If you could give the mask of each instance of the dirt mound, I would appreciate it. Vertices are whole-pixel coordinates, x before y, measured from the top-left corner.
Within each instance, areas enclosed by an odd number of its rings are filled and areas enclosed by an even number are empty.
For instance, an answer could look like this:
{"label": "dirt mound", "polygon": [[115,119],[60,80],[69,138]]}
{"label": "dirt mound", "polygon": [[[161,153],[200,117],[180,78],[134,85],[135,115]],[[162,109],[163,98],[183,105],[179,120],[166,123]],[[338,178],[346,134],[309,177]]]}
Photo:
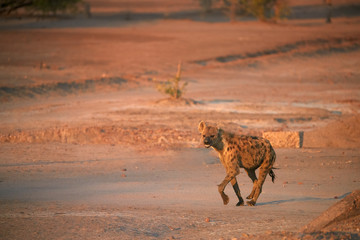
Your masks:
{"label": "dirt mound", "polygon": [[60,127],[53,127],[44,129],[32,130],[15,130],[5,134],[0,134],[0,143],[60,143],[83,144],[107,144],[116,145],[135,146],[139,149],[144,149],[157,147],[164,148],[186,146],[190,146],[196,142],[195,137],[191,131],[184,131],[168,128],[149,128],[145,126],[133,127],[124,127],[112,125],[113,126],[93,126],[71,127],[66,126]]}
{"label": "dirt mound", "polygon": [[222,56],[218,56],[214,58],[197,60],[194,63],[205,66],[214,63],[227,63],[242,60],[257,59],[255,58],[270,56],[276,56],[282,54],[293,54],[293,56],[305,56],[309,57],[318,56],[339,52],[348,52],[357,51],[359,48],[358,39],[354,38],[334,38],[332,39],[325,39],[303,40],[292,43],[289,43],[272,48],[257,51],[231,55]]}
{"label": "dirt mound", "polygon": [[336,203],[307,225],[302,228],[302,231],[306,233],[317,232],[323,231],[358,232],[359,228],[360,218],[360,190],[355,190],[341,201]]}
{"label": "dirt mound", "polygon": [[303,132],[293,132],[287,131],[289,132],[284,131],[286,132],[265,132],[263,133],[263,137],[267,139],[271,142],[272,146],[276,148],[301,148],[302,146],[303,136]]}
{"label": "dirt mound", "polygon": [[360,148],[360,115],[358,114],[353,116],[352,116],[341,119],[335,122],[331,123],[324,127],[313,131],[304,133],[304,140],[303,147],[318,148],[334,147],[337,148]]}
{"label": "dirt mound", "polygon": [[31,86],[0,86],[0,98],[1,102],[5,102],[10,100],[15,97],[20,98],[32,98],[37,96],[44,95],[57,94],[62,96],[82,92],[93,91],[101,89],[112,88],[118,89],[128,82],[128,81],[120,77],[115,77],[111,78],[90,79],[84,81],[60,82],[48,84],[43,84]]}
{"label": "dirt mound", "polygon": [[155,102],[157,105],[168,106],[192,106],[200,103],[192,99],[186,98],[175,99],[171,98],[165,98],[167,99],[162,99]]}

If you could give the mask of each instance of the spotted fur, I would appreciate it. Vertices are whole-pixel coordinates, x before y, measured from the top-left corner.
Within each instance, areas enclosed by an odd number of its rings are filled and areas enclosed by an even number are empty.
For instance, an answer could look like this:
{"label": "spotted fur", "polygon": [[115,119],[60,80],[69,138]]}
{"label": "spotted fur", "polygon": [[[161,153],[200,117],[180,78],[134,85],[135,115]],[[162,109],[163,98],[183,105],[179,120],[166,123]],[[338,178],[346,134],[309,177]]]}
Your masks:
{"label": "spotted fur", "polygon": [[[236,177],[240,172],[240,168],[244,168],[253,183],[252,193],[246,198],[251,200],[246,203],[254,207],[262,190],[262,187],[268,173],[274,182],[275,178],[275,174],[272,169],[276,158],[275,152],[269,141],[263,138],[251,136],[239,135],[227,132],[215,126],[208,125],[203,121],[201,121],[198,127],[199,131],[201,134],[202,141],[207,148],[211,147],[219,153],[220,160],[226,171],[226,175],[224,179],[218,186],[218,190],[225,205],[229,203],[229,197],[224,193],[224,189],[230,181],[239,200],[236,206],[240,206],[244,205],[244,201],[241,196],[239,187],[237,183]],[[259,177],[258,179],[254,171],[259,168]]]}

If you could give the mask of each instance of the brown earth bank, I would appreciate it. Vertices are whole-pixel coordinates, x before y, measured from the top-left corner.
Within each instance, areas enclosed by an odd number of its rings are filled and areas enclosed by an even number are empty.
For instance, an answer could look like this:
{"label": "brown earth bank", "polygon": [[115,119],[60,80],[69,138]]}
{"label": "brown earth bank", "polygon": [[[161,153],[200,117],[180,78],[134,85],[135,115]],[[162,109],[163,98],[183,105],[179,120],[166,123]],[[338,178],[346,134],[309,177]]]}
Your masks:
{"label": "brown earth bank", "polygon": [[326,229],[332,231],[336,230],[340,227],[343,230],[351,229],[351,228],[355,229],[359,226],[360,214],[360,203],[359,205],[360,197],[360,190],[356,190],[347,196],[342,200],[335,204],[324,212],[319,217],[315,219],[307,225],[302,228],[303,232],[318,232]]}
{"label": "brown earth bank", "polygon": [[[93,18],[54,18],[41,20],[8,18],[0,21],[0,232],[1,239],[359,239],[359,214],[347,215],[324,228],[305,233],[300,230],[332,206],[347,199],[351,192],[360,188],[360,83],[360,18],[355,14],[348,14],[355,1],[333,1],[336,13],[331,25],[318,15],[322,2],[302,1],[290,2],[297,12],[293,18],[276,24],[262,23],[248,19],[234,23],[219,20],[217,13],[191,18],[200,11],[191,7],[192,1],[183,1],[176,7],[163,0],[151,6],[150,1],[127,1],[90,1],[93,7]],[[235,207],[236,199],[231,187],[225,189],[231,200],[228,206],[223,205],[216,186],[225,176],[224,170],[214,153],[200,144],[197,126],[202,119],[227,130],[238,133],[272,137],[277,155],[274,184],[267,180],[256,207]],[[156,91],[156,85],[174,77],[179,60],[183,62],[181,81],[188,82],[183,100],[174,101]],[[237,177],[242,195],[247,196],[251,189],[251,181],[243,172]],[[130,11],[135,14],[132,21],[125,20],[122,14]]]}

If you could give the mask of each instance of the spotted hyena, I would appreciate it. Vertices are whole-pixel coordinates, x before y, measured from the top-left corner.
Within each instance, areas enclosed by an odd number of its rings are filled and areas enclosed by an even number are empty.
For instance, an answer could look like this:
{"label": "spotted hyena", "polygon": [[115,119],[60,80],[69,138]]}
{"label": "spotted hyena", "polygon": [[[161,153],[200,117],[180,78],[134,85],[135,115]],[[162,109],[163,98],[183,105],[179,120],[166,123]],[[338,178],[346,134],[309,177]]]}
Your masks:
{"label": "spotted hyena", "polygon": [[[215,126],[208,125],[203,121],[201,121],[198,128],[202,136],[202,140],[206,148],[212,147],[214,149],[219,153],[219,157],[226,170],[226,176],[222,182],[218,186],[218,190],[225,205],[229,203],[229,197],[223,192],[226,186],[230,181],[239,200],[236,206],[240,206],[244,205],[244,201],[241,196],[239,187],[237,183],[236,177],[240,172],[240,168],[244,168],[250,178],[253,182],[253,188],[247,199],[252,199],[246,203],[249,205],[254,206],[262,190],[262,186],[268,173],[274,183],[275,175],[272,169],[276,156],[275,152],[269,141],[263,138],[250,136],[236,135],[225,131]],[[259,168],[259,179],[256,177],[255,170]]]}

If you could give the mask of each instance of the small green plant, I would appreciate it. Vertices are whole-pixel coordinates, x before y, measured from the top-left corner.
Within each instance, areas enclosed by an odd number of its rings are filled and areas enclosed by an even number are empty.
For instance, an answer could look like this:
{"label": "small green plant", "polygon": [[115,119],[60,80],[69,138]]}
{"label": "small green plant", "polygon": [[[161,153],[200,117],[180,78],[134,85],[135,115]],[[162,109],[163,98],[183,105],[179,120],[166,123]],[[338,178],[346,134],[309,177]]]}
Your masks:
{"label": "small green plant", "polygon": [[175,77],[168,80],[166,82],[157,84],[157,90],[162,93],[169,95],[173,99],[180,99],[183,95],[185,91],[185,87],[186,87],[188,83],[186,82],[180,84],[181,78],[181,61],[180,61],[177,68],[177,72]]}

